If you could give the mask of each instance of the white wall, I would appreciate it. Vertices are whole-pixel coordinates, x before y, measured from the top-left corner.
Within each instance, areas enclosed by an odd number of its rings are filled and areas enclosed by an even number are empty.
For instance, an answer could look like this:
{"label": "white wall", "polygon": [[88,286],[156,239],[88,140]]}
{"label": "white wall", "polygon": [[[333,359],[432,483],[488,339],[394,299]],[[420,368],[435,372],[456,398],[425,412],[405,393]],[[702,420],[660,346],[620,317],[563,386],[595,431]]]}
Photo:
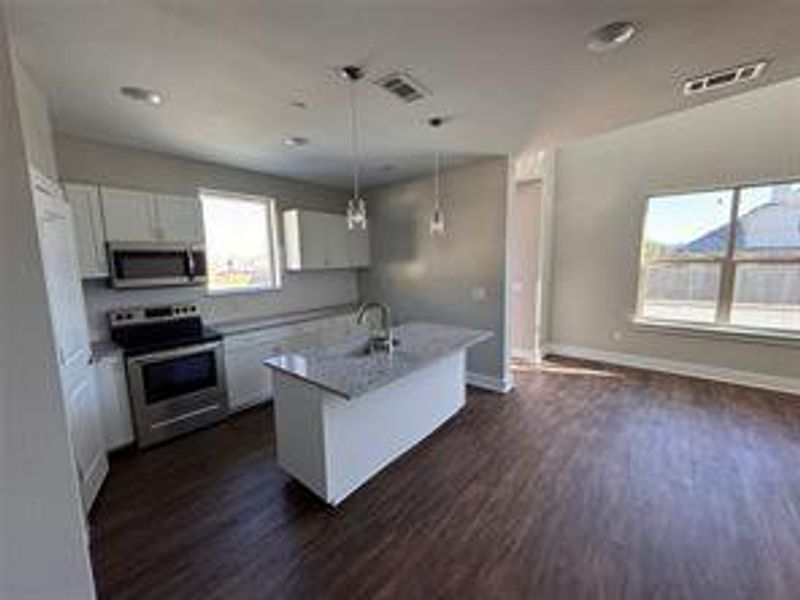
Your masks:
{"label": "white wall", "polygon": [[[333,212],[344,212],[347,196],[344,192],[301,182],[174,156],[126,147],[111,145],[60,134],[56,138],[56,157],[62,180],[69,182],[85,182],[195,196],[200,188],[204,187],[242,193],[266,195],[277,199],[279,210],[296,207]],[[202,289],[136,290],[124,291],[108,289],[101,281],[84,284],[90,327],[95,338],[107,336],[104,318],[106,311],[116,307],[164,302],[198,301],[206,319],[211,322],[243,318],[272,316],[278,314],[356,302],[358,298],[357,273],[351,270],[293,274],[284,273],[282,290],[253,294],[208,297]]]}
{"label": "white wall", "polygon": [[[499,380],[505,380],[507,358],[506,225],[509,194],[510,168],[508,158],[496,158],[446,170],[442,174],[442,190],[447,232],[443,238],[431,238],[428,225],[432,209],[433,185],[431,176],[374,189],[368,195],[371,235],[372,267],[361,283],[364,298],[388,301],[399,321],[424,320],[491,330],[496,334],[492,340],[481,344],[470,351],[468,371]],[[474,297],[475,288],[482,288],[486,295],[484,299]]]}
{"label": "white wall", "polygon": [[[43,599],[83,600],[94,596],[86,537],[75,468],[72,458],[51,327],[26,162],[28,156],[46,156],[48,144],[45,103],[32,81],[24,80],[18,108],[2,4],[0,3],[0,202],[0,392],[0,598],[18,600]],[[23,136],[25,140],[37,140],[37,149],[45,154],[26,153]]]}
{"label": "white wall", "polygon": [[757,373],[778,377],[800,376],[800,348],[676,335],[638,329],[630,323],[636,300],[640,236],[646,196],[657,192],[678,191],[738,183],[800,178],[800,79],[771,86],[580,142],[557,151],[551,330],[551,343]]}

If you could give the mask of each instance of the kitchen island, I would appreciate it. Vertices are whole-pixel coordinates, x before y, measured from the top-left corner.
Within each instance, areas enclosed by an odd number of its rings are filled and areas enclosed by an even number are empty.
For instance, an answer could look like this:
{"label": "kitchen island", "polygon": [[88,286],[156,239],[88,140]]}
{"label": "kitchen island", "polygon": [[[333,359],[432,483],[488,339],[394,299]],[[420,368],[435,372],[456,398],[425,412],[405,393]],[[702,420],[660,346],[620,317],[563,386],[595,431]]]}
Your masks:
{"label": "kitchen island", "polygon": [[395,345],[392,352],[371,351],[367,333],[354,335],[341,344],[268,358],[264,364],[274,370],[274,399],[278,462],[282,468],[329,504],[336,505],[399,456],[424,439],[465,405],[466,396],[465,365],[467,348],[491,337],[491,332],[429,323],[409,323],[394,328]]}

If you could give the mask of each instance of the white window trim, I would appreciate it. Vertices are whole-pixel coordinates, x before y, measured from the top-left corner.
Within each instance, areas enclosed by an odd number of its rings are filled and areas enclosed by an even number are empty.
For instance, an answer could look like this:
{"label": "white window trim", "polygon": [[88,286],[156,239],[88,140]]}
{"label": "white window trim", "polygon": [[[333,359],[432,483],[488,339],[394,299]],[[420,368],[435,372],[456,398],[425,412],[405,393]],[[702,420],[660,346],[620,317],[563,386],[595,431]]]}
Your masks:
{"label": "white window trim", "polygon": [[281,250],[282,246],[280,239],[280,230],[278,226],[277,201],[275,197],[250,194],[210,188],[198,188],[198,194],[201,204],[204,195],[221,197],[244,201],[254,202],[266,205],[267,215],[267,241],[269,245],[273,275],[273,285],[257,286],[239,289],[233,288],[213,290],[206,285],[204,289],[206,297],[218,297],[240,295],[256,295],[281,291],[283,282],[283,262]]}
{"label": "white window trim", "polygon": [[[719,337],[743,341],[769,343],[780,345],[800,345],[800,331],[763,327],[742,327],[730,323],[730,312],[733,300],[736,266],[747,262],[778,264],[782,263],[800,264],[800,257],[758,257],[752,256],[736,257],[736,227],[742,189],[753,187],[799,183],[800,178],[788,179],[735,184],[731,185],[680,191],[672,190],[668,192],[651,194],[645,197],[645,211],[641,222],[635,310],[631,320],[634,326],[646,330],[705,337]],[[711,322],[654,319],[643,314],[643,305],[646,265],[644,260],[646,219],[650,199],[659,196],[709,192],[712,191],[731,191],[733,195],[730,214],[728,243],[724,254],[719,256],[661,259],[655,262],[693,264],[706,262],[721,264],[719,291],[717,301],[715,321]]]}

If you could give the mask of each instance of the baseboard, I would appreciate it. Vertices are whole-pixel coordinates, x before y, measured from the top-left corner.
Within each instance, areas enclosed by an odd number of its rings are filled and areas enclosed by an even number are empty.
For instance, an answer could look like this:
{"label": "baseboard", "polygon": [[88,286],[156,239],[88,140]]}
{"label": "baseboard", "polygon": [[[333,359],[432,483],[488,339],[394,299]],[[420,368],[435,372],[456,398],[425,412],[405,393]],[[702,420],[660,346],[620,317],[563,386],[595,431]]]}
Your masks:
{"label": "baseboard", "polygon": [[89,512],[109,471],[109,464],[105,453],[98,453],[96,458],[83,478],[81,489],[84,507],[87,513]]}
{"label": "baseboard", "polygon": [[467,384],[471,386],[496,392],[505,394],[512,390],[514,386],[513,380],[509,379],[504,379],[472,372],[466,372],[466,378]]}
{"label": "baseboard", "polygon": [[535,350],[531,349],[512,349],[511,354],[512,359],[516,358],[532,362],[537,362],[539,358],[538,354]]}
{"label": "baseboard", "polygon": [[698,378],[792,394],[800,395],[800,378],[788,378],[726,368],[649,357],[567,345],[551,344],[543,351],[543,355],[552,354],[607,363],[617,365]]}

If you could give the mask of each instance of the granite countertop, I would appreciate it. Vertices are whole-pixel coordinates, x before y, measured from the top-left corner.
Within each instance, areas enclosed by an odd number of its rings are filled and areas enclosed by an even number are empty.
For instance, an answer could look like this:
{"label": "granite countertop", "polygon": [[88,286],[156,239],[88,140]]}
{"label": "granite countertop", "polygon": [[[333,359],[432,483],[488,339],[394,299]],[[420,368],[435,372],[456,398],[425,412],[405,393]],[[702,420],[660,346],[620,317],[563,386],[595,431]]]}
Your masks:
{"label": "granite countertop", "polygon": [[122,355],[122,349],[111,340],[96,340],[91,342],[91,349],[94,360],[98,361],[102,361],[106,359],[118,357]]}
{"label": "granite countertop", "polygon": [[363,350],[368,342],[368,335],[361,333],[352,335],[342,344],[271,357],[264,361],[265,365],[307,381],[347,399],[358,397],[418,370],[447,355],[491,338],[493,332],[429,323],[409,323],[394,327],[393,332],[398,343],[392,354],[382,353],[365,354]]}
{"label": "granite countertop", "polygon": [[341,315],[356,311],[357,306],[349,304],[341,305],[292,313],[288,313],[269,317],[255,317],[215,322],[209,322],[209,326],[224,336],[237,334],[255,330],[292,324],[330,316]]}

